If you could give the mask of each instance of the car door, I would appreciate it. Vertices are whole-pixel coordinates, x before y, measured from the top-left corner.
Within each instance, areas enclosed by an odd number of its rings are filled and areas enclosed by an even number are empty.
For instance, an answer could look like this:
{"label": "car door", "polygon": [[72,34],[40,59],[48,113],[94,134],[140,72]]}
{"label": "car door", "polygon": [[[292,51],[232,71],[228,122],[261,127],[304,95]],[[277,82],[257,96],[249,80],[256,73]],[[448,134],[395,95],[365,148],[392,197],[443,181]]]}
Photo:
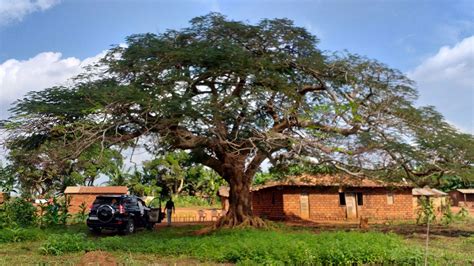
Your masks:
{"label": "car door", "polygon": [[143,226],[145,226],[146,225],[147,217],[146,205],[145,204],[141,199],[138,199],[137,201],[139,212],[137,213],[137,217],[139,221],[139,223]]}
{"label": "car door", "polygon": [[139,213],[138,202],[136,198],[132,197],[125,199],[125,207],[127,215],[133,220],[136,226],[140,225],[139,224]]}

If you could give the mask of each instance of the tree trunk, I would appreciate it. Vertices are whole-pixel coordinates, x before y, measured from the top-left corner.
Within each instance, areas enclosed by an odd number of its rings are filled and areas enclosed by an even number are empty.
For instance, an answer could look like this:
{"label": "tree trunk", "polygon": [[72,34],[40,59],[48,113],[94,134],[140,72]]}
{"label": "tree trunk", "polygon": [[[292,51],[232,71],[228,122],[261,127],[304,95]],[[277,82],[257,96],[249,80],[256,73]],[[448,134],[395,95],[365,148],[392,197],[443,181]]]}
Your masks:
{"label": "tree trunk", "polygon": [[254,217],[252,210],[252,204],[250,192],[250,189],[252,177],[240,176],[235,175],[227,179],[230,185],[229,202],[229,209],[225,216],[224,216],[216,223],[216,227],[244,227],[248,226],[257,227],[261,227],[265,226],[264,221],[258,217]]}

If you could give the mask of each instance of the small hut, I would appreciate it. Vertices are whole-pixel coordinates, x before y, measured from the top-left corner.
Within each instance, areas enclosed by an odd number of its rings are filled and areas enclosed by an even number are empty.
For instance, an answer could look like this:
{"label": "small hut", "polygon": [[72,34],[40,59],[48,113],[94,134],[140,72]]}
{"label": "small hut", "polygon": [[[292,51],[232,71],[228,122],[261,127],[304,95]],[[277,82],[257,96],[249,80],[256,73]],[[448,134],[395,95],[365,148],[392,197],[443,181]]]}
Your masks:
{"label": "small hut", "polygon": [[474,188],[469,188],[471,189],[457,189],[453,191],[449,192],[450,197],[453,203],[453,206],[465,207],[470,208],[474,208]]}
{"label": "small hut", "polygon": [[95,198],[99,195],[124,195],[128,194],[128,188],[125,186],[107,186],[103,187],[85,186],[70,186],[65,189],[64,194],[68,198],[70,206],[69,207],[69,213],[79,213],[81,210],[81,205],[84,204],[87,208],[94,202]]}

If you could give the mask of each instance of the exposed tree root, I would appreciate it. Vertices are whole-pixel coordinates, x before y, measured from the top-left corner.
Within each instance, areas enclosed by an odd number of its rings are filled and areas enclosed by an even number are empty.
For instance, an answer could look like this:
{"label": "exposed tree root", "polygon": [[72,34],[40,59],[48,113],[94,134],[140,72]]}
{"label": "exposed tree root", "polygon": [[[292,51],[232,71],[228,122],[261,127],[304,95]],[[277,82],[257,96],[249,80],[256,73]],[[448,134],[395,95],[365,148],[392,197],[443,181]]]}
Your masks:
{"label": "exposed tree root", "polygon": [[264,220],[259,217],[253,216],[246,217],[242,222],[238,222],[238,220],[234,217],[224,216],[219,219],[215,224],[211,226],[205,227],[194,232],[195,235],[204,235],[209,234],[215,231],[226,228],[233,228],[237,229],[246,228],[253,228],[266,229],[271,227],[271,223],[268,223]]}
{"label": "exposed tree root", "polygon": [[216,229],[223,228],[245,228],[249,227],[254,228],[266,228],[267,226],[266,222],[262,219],[259,217],[253,216],[249,216],[244,218],[243,221],[239,221],[236,216],[229,216],[227,215],[222,217],[215,223],[213,227]]}

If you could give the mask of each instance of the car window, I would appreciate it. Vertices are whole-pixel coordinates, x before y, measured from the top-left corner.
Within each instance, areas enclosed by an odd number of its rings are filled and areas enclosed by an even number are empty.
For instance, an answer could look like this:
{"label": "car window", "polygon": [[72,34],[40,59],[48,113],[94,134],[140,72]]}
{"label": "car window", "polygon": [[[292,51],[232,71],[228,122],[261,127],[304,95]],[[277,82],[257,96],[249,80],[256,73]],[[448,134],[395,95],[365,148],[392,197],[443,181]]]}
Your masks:
{"label": "car window", "polygon": [[138,203],[136,198],[126,198],[124,201],[125,207],[128,208],[136,208]]}
{"label": "car window", "polygon": [[93,207],[97,207],[101,205],[107,204],[112,206],[115,207],[119,205],[120,198],[114,197],[100,197],[96,198],[93,204]]}

